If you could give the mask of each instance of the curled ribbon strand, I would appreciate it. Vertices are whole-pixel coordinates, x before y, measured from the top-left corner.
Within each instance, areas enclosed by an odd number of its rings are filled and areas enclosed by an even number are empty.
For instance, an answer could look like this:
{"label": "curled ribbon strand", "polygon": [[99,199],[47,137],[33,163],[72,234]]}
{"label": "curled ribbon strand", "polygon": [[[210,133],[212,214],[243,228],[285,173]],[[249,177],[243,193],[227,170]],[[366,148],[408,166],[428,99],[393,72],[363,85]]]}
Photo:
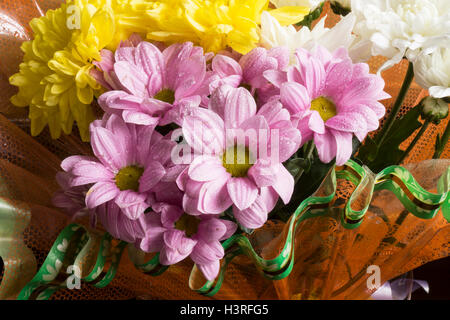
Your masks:
{"label": "curled ribbon strand", "polygon": [[230,261],[239,254],[244,254],[252,260],[258,270],[262,271],[265,277],[272,280],[279,280],[288,276],[292,270],[294,263],[294,251],[293,238],[297,227],[301,222],[311,218],[328,214],[336,193],[337,183],[337,178],[351,181],[356,187],[346,204],[341,216],[341,223],[347,229],[354,229],[360,226],[370,205],[372,197],[374,191],[387,190],[393,192],[407,210],[417,217],[423,219],[432,219],[441,208],[445,219],[450,222],[450,166],[439,180],[437,188],[438,194],[431,193],[421,187],[408,170],[400,166],[392,166],[385,169],[376,175],[371,172],[367,167],[362,167],[351,159],[344,166],[333,168],[317,191],[310,197],[304,200],[297,209],[288,222],[288,231],[283,248],[278,256],[274,259],[266,260],[258,255],[255,251],[247,237],[240,235],[236,235],[224,242],[223,246],[226,253],[221,265],[219,275],[215,281],[207,281],[199,289],[192,286],[197,269],[195,266],[191,274],[190,285],[192,289],[203,295],[212,296],[218,292],[224,280],[225,270]]}

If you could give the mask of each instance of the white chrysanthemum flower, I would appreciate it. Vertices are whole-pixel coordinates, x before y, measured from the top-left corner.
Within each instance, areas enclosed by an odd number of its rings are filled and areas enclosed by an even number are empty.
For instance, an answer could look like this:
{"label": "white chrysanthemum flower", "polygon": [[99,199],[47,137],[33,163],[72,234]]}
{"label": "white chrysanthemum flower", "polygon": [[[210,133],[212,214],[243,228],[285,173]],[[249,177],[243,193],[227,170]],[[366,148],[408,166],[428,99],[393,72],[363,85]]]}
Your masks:
{"label": "white chrysanthemum flower", "polygon": [[444,42],[450,43],[450,1],[446,0],[352,0],[351,4],[352,10],[357,19],[353,32],[362,38],[370,41],[372,45],[371,51],[372,55],[382,55],[389,59],[380,70],[384,70],[401,61],[404,56],[413,62],[421,51],[431,52]]}
{"label": "white chrysanthemum flower", "polygon": [[324,1],[325,0],[270,0],[270,2],[276,6],[278,8],[288,6],[304,6],[312,8],[310,9],[312,10],[316,8],[320,3]]}
{"label": "white chrysanthemum flower", "polygon": [[341,47],[348,48],[350,56],[355,63],[365,61],[370,57],[370,41],[361,42],[358,38],[351,34],[356,20],[354,15],[349,14],[331,29],[325,27],[325,21],[326,17],[322,18],[312,30],[306,27],[302,27],[298,32],[293,25],[284,27],[267,12],[263,12],[261,19],[261,43],[264,47],[269,48],[284,46],[290,49],[291,55],[291,62],[295,63],[294,54],[297,48],[311,49],[316,45],[320,45],[332,52]]}
{"label": "white chrysanthemum flower", "polygon": [[414,67],[415,79],[417,83],[429,91],[430,95],[436,98],[443,98],[450,97],[450,47],[446,48],[440,48],[432,53],[428,54],[423,53],[419,55],[414,63]]}

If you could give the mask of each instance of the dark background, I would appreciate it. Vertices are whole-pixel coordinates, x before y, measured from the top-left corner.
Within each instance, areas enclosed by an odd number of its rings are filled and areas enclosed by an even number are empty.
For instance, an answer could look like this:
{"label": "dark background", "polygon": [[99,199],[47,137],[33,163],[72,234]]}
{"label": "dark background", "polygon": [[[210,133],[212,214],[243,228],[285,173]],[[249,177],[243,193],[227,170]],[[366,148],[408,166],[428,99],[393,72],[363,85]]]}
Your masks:
{"label": "dark background", "polygon": [[443,259],[437,260],[426,264],[418,268],[413,271],[413,278],[419,280],[424,280],[428,282],[430,290],[428,295],[423,289],[419,289],[412,294],[412,300],[432,300],[436,299],[443,300],[450,300],[450,257],[448,257]]}

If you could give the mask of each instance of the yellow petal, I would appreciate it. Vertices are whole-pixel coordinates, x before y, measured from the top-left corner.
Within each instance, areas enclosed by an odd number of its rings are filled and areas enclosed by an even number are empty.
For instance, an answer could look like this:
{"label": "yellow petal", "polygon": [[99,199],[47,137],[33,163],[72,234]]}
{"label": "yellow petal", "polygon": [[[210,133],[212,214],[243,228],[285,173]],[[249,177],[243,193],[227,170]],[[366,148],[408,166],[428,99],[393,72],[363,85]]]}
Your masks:
{"label": "yellow petal", "polygon": [[286,26],[294,24],[302,21],[304,17],[310,12],[310,8],[306,7],[294,6],[286,6],[280,8],[268,11],[273,17],[277,19],[282,26]]}

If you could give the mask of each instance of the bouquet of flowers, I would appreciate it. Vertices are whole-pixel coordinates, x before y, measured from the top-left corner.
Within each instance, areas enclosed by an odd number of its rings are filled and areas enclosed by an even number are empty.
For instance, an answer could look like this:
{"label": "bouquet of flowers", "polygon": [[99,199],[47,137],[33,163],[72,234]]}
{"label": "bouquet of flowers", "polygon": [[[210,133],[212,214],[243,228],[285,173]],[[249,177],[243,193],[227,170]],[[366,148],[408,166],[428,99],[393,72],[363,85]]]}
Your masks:
{"label": "bouquet of flowers", "polygon": [[[338,1],[196,0],[169,1],[125,0],[68,0],[51,6],[43,15],[30,21],[32,36],[22,43],[23,61],[8,81],[19,90],[10,99],[14,106],[27,108],[31,136],[49,133],[52,139],[78,141],[69,146],[55,176],[59,187],[51,188],[53,206],[65,212],[72,222],[60,233],[38,272],[24,277],[18,285],[13,285],[3,296],[20,292],[19,299],[49,298],[56,290],[70,286],[65,266],[76,266],[77,277],[103,288],[113,280],[126,247],[133,265],[145,274],[158,275],[178,264],[184,280],[188,275],[190,288],[209,296],[232,289],[225,279],[227,266],[239,270],[258,269],[269,282],[263,282],[267,298],[274,292],[280,298],[368,298],[377,286],[367,288],[360,272],[349,276],[352,281],[346,285],[340,267],[321,276],[317,261],[334,254],[321,252],[306,237],[318,237],[322,241],[334,234],[342,249],[367,245],[387,249],[379,244],[388,238],[359,241],[358,234],[375,234],[375,208],[377,201],[383,202],[380,210],[395,210],[397,200],[404,221],[397,217],[396,223],[410,230],[424,221],[433,221],[432,230],[444,230],[439,239],[422,235],[408,241],[408,250],[424,256],[428,245],[441,252],[432,259],[449,255],[449,248],[444,246],[450,219],[450,168],[447,160],[432,160],[408,167],[401,166],[432,128],[436,140],[426,143],[436,159],[449,156],[448,104],[450,97],[450,2],[437,0]],[[384,282],[416,266],[419,260],[408,261],[405,254],[400,254],[387,264]],[[381,74],[405,63],[409,66],[398,94],[394,83],[386,83]],[[408,91],[419,90],[415,103],[402,112]],[[350,262],[365,274],[364,252]],[[313,279],[325,278],[331,285],[319,292]],[[314,272],[305,267],[307,259],[316,259]],[[327,15],[339,21],[333,27],[326,27]],[[380,61],[377,68],[367,63],[373,56]],[[334,229],[324,228],[324,221],[334,221]],[[401,247],[399,237],[388,245]],[[389,98],[397,95],[392,107]]]}

